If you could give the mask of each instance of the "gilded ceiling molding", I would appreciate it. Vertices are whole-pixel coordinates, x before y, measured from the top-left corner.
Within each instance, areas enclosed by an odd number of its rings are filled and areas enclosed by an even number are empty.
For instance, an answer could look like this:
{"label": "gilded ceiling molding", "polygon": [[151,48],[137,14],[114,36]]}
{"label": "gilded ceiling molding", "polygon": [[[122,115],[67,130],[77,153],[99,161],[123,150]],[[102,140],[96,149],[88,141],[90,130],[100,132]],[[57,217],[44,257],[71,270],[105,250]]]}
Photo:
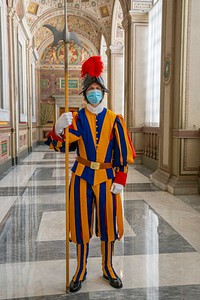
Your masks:
{"label": "gilded ceiling molding", "polygon": [[45,50],[45,49],[49,47],[49,45],[53,43],[53,35],[52,35],[47,38],[41,43],[39,48],[38,49],[39,59],[41,59],[43,54]]}
{"label": "gilded ceiling molding", "polygon": [[33,22],[30,28],[30,30],[32,34],[32,35],[36,35],[35,34],[39,27],[43,26],[43,25],[47,23],[49,19],[60,16],[61,17],[63,17],[63,9],[57,8],[59,9],[53,8],[55,9],[50,9],[44,13],[38,18]]}
{"label": "gilded ceiling molding", "polygon": [[[100,52],[100,48],[101,32],[99,32],[97,27],[96,26],[96,25],[92,26],[91,22],[83,18],[81,18],[77,16],[73,16],[69,15],[68,18],[68,23],[69,31],[74,31],[81,36],[82,36],[91,41]],[[52,35],[51,31],[49,29],[45,28],[41,25],[36,32],[35,35],[36,47],[39,48],[41,43],[47,38]],[[58,30],[63,30],[64,26],[64,18],[60,16],[49,19],[46,23],[56,27],[57,27]]]}
{"label": "gilded ceiling molding", "polygon": [[152,7],[152,0],[143,1],[139,0],[141,1],[136,0],[132,0],[132,5],[131,10],[143,12],[145,12],[149,11]]}
{"label": "gilded ceiling molding", "polygon": [[[63,17],[63,7],[62,9],[58,8],[54,8],[50,9],[44,13],[38,18],[33,22],[30,28],[32,35],[35,35],[36,31],[45,24],[48,23],[49,19],[60,16],[61,17]],[[83,18],[87,21],[91,22],[91,26],[97,28],[98,28],[99,32],[104,35],[106,41],[108,44],[109,38],[108,33],[104,27],[103,27],[101,22],[97,19],[93,18],[90,14],[86,13],[85,11],[79,10],[78,11],[72,8],[69,8],[67,11],[68,15],[74,16],[76,17]]]}
{"label": "gilded ceiling molding", "polygon": [[95,18],[90,14],[85,12],[86,11],[80,10],[78,12],[72,9],[69,9],[69,14],[74,15],[78,15],[78,16],[86,19],[87,20],[91,21],[92,24],[96,26],[101,34],[103,34],[104,37],[107,44],[109,44],[110,40],[110,35],[106,28],[103,25],[102,20],[99,20]]}
{"label": "gilded ceiling molding", "polygon": [[[70,14],[73,13],[73,10],[69,10],[68,13],[68,22],[69,30],[74,30],[70,28],[70,23],[82,23],[82,26],[74,28],[75,33],[82,35],[87,39],[94,43],[95,47],[100,50],[100,39],[102,34],[103,34],[107,43],[108,43],[108,34],[104,35],[104,31],[101,26],[98,22],[96,22],[89,16],[85,14],[74,15]],[[42,41],[44,37],[48,36],[51,34],[48,29],[43,28],[44,23],[45,24],[50,24],[57,27],[58,30],[63,30],[64,26],[64,21],[63,10],[57,9],[58,10],[54,9],[55,10],[49,10],[46,12],[33,23],[31,28],[32,34],[32,36],[35,36],[36,42],[36,47],[39,48]],[[56,18],[61,20],[59,22],[55,22],[52,20],[56,19]],[[88,30],[84,30],[84,26],[86,29]],[[54,25],[53,22],[55,23]]]}

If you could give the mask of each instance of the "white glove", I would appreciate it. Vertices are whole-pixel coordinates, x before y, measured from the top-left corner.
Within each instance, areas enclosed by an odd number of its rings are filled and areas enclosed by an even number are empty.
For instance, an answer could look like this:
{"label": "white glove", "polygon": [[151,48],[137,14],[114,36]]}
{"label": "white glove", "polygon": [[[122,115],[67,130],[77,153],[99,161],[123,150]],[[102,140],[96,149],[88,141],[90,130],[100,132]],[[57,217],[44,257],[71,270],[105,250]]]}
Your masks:
{"label": "white glove", "polygon": [[121,193],[123,189],[123,185],[117,183],[113,183],[111,187],[111,191],[113,194],[117,194]]}
{"label": "white glove", "polygon": [[60,136],[60,133],[61,135],[64,131],[64,127],[65,128],[72,124],[72,118],[73,120],[72,112],[66,112],[68,113],[64,113],[60,116],[56,122],[55,127],[55,131],[56,135]]}

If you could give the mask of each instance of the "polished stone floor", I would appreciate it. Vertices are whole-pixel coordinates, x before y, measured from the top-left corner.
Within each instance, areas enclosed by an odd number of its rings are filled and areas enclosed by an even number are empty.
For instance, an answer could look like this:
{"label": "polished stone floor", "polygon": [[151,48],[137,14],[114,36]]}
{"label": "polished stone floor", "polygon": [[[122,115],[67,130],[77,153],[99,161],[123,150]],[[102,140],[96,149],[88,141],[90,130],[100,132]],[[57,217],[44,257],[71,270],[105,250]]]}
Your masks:
{"label": "polished stone floor", "polygon": [[[189,195],[174,196],[155,187],[149,179],[151,171],[140,165],[130,166],[127,185],[122,194],[124,211],[125,234],[122,240],[115,243],[115,255],[113,259],[115,268],[123,281],[123,289],[115,290],[102,277],[99,239],[94,236],[90,243],[90,250],[88,262],[88,273],[87,280],[83,283],[81,291],[75,294],[65,293],[65,158],[63,154],[52,152],[45,146],[39,146],[17,166],[10,169],[0,177],[0,299],[53,299],[110,299],[165,300],[174,299],[195,300],[200,299],[200,195]],[[75,251],[75,245],[70,243],[70,279],[73,274],[76,266]],[[72,165],[75,154],[71,153],[70,158],[70,167]]]}

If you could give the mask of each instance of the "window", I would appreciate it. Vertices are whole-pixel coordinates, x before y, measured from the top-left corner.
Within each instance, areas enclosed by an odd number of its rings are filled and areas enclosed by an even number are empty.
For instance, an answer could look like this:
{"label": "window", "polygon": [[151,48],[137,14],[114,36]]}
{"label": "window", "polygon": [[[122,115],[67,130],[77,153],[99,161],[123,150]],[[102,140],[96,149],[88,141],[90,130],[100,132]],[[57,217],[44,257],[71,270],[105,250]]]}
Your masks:
{"label": "window", "polygon": [[0,121],[9,121],[10,118],[9,113],[9,87],[8,68],[8,47],[7,26],[7,10],[6,1],[2,1],[0,0]]}
{"label": "window", "polygon": [[148,40],[148,67],[147,84],[146,107],[146,111],[145,122],[146,126],[159,126],[160,120],[160,78],[161,72],[160,74],[161,68],[161,42],[162,20],[162,0],[158,0],[149,13],[149,17]]}
{"label": "window", "polygon": [[26,49],[26,37],[24,33],[23,28],[19,26],[18,29],[18,39],[16,55],[17,67],[16,73],[17,77],[18,93],[19,115],[19,122],[27,122],[27,70]]}
{"label": "window", "polygon": [[1,7],[0,9],[0,108],[2,109],[4,108],[3,101],[3,67],[2,69],[3,64],[2,51],[2,31],[1,16]]}
{"label": "window", "polygon": [[24,108],[23,91],[23,68],[22,63],[23,59],[22,52],[22,46],[20,42],[18,42],[18,98],[19,102],[18,102],[20,107],[19,108],[20,114],[24,114]]}
{"label": "window", "polygon": [[35,109],[36,104],[35,101],[36,103],[35,88],[35,65],[33,64],[31,64],[31,93],[32,109],[32,121],[35,122],[36,120],[36,107]]}

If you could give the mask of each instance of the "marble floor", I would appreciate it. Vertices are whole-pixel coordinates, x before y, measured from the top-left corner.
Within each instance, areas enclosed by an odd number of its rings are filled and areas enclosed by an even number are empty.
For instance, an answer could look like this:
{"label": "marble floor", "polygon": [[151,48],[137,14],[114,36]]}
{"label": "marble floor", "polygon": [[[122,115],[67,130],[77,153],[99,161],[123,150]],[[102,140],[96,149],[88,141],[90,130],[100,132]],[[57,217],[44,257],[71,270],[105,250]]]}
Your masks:
{"label": "marble floor", "polygon": [[[99,238],[93,237],[90,244],[90,250],[88,262],[88,274],[87,279],[82,285],[82,289],[76,294],[65,293],[65,164],[65,158],[63,154],[50,151],[47,146],[39,146],[17,166],[10,169],[0,177],[0,299],[28,299],[32,300],[53,299],[109,299],[166,300],[173,299],[200,300],[200,195],[190,195],[174,196],[155,187],[149,179],[151,171],[140,165],[130,166],[127,185],[122,194],[124,210],[125,234],[122,240],[115,243],[114,267],[122,279],[124,288],[115,291],[102,277]],[[70,279],[73,274],[76,266],[75,245],[70,242]],[[70,156],[70,167],[75,155],[73,152]]]}

